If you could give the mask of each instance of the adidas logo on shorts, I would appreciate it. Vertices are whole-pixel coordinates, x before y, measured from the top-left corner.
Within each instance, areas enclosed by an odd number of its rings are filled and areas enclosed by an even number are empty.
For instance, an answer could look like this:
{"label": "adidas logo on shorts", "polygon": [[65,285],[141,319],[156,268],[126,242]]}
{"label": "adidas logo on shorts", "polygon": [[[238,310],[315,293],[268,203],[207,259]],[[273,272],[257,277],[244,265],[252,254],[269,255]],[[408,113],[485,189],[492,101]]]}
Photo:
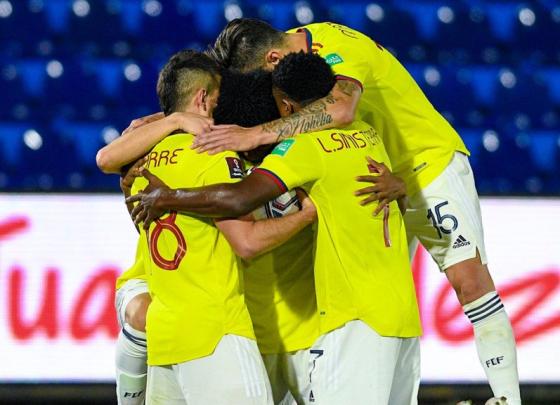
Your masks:
{"label": "adidas logo on shorts", "polygon": [[459,235],[452,247],[453,247],[453,249],[459,248],[465,246],[470,245],[470,242],[465,239],[462,235]]}

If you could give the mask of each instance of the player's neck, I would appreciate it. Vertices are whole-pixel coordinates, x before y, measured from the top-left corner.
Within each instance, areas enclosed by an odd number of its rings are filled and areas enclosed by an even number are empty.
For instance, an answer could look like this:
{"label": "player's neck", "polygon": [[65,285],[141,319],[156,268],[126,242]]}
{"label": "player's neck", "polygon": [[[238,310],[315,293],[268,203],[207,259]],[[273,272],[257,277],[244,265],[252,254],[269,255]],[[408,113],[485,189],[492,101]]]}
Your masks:
{"label": "player's neck", "polygon": [[286,43],[286,47],[288,51],[287,53],[292,52],[307,51],[307,37],[305,32],[298,32],[296,33],[292,33],[287,35]]}

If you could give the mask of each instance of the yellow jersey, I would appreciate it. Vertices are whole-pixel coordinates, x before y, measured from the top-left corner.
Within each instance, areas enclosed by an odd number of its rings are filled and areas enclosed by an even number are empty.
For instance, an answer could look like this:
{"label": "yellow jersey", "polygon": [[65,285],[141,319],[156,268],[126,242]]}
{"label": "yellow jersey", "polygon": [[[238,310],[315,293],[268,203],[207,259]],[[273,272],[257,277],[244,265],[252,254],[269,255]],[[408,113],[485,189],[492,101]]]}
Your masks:
{"label": "yellow jersey", "polygon": [[318,319],[314,285],[313,264],[313,255],[314,233],[312,227],[308,226],[284,244],[269,252],[250,261],[241,261],[244,271],[246,303],[250,312],[259,349],[262,354],[270,354],[290,352],[309,348],[319,336]]}
{"label": "yellow jersey", "polygon": [[[149,260],[145,261],[152,301],[148,309],[146,327],[149,365],[166,365],[179,363],[210,355],[223,335],[232,334],[255,339],[249,314],[244,300],[242,275],[237,264],[237,258],[224,236],[216,227],[212,219],[191,216],[171,212],[150,225],[148,233],[141,231],[141,236],[149,249]],[[194,137],[190,134],[176,134],[166,138],[156,145],[149,155],[147,168],[172,188],[198,187],[212,184],[236,181],[244,176],[241,160],[232,152],[226,152],[215,155],[199,154],[190,148]],[[138,188],[146,187],[146,179],[138,178]]]}
{"label": "yellow jersey", "polygon": [[[147,278],[145,268],[145,264],[144,260],[146,247],[141,238],[138,238],[137,244],[134,264],[119,276],[116,281],[116,290],[120,289],[128,280],[133,279],[139,279],[146,280]],[[137,186],[140,181],[135,181],[131,188],[131,195],[137,194],[140,190]]]}
{"label": "yellow jersey", "polygon": [[391,166],[380,137],[372,127],[361,121],[356,121],[344,130],[324,130],[285,140],[276,147],[255,172],[269,176],[283,191],[300,186],[306,190],[317,207],[318,215],[318,226],[315,250],[314,274],[321,335],[357,318],[365,322],[379,334],[385,336],[407,337],[420,336],[421,330],[417,303],[408,254],[408,248],[403,219],[395,201],[384,212],[375,217],[371,213],[371,207],[358,205],[358,198],[353,195],[358,183],[348,180],[368,170],[366,155]]}
{"label": "yellow jersey", "polygon": [[431,104],[412,77],[393,55],[364,34],[342,25],[333,23],[316,23],[288,31],[289,33],[306,32],[307,38],[308,50],[318,54],[325,59],[339,79],[346,79],[354,81],[360,85],[362,92],[356,118],[365,121],[380,132],[393,166],[394,173],[405,181],[409,195],[413,195],[421,189],[425,187],[441,173],[451,160],[456,150],[469,155],[468,150],[455,130]]}

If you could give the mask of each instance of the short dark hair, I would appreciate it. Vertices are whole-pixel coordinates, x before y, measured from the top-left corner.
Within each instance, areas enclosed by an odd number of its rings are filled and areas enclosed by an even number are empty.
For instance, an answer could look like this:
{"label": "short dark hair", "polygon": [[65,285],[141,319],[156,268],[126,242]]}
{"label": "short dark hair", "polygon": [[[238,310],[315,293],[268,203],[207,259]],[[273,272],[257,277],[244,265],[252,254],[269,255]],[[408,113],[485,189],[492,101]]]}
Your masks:
{"label": "short dark hair", "polygon": [[213,112],[213,117],[216,124],[234,124],[246,127],[251,127],[280,118],[280,116],[272,94],[272,80],[271,73],[263,70],[258,70],[247,73],[225,70],[222,74],[222,79],[220,89],[220,93],[217,104]]}
{"label": "short dark hair", "polygon": [[[215,124],[234,124],[246,127],[252,127],[281,118],[272,94],[272,74],[261,69],[247,73],[243,73],[236,71],[223,71],[218,102],[213,112],[213,116]],[[265,145],[248,152],[242,153],[245,159],[258,164],[268,155],[275,145]]]}
{"label": "short dark hair", "polygon": [[316,54],[308,53],[302,51],[295,53],[291,53],[285,56],[278,64],[272,72],[272,78],[273,86],[277,88],[288,96],[292,100],[304,106],[316,100],[327,96],[334,86],[336,82],[336,78],[330,67],[322,57]]}
{"label": "short dark hair", "polygon": [[265,54],[273,47],[282,45],[286,36],[284,32],[277,30],[265,22],[257,19],[245,18],[238,18],[229,22],[219,35],[215,42],[214,46],[207,51],[215,60],[219,65],[225,68],[247,71],[257,69],[263,67]]}
{"label": "short dark hair", "polygon": [[192,50],[182,50],[171,57],[160,73],[157,85],[157,90],[160,106],[165,115],[182,110],[190,101],[197,89],[203,87],[210,93],[219,86],[220,76],[219,67],[213,59],[207,55],[201,52]]}

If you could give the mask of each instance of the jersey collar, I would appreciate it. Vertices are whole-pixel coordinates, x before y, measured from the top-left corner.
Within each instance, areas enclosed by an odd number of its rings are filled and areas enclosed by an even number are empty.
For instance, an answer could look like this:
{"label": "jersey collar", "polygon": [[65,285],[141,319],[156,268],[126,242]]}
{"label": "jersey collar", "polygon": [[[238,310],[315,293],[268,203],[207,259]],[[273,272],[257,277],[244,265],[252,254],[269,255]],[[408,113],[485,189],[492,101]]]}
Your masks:
{"label": "jersey collar", "polygon": [[306,35],[307,52],[310,53],[312,53],[312,35],[310,31],[306,28],[300,28],[296,31],[299,33],[304,32]]}

